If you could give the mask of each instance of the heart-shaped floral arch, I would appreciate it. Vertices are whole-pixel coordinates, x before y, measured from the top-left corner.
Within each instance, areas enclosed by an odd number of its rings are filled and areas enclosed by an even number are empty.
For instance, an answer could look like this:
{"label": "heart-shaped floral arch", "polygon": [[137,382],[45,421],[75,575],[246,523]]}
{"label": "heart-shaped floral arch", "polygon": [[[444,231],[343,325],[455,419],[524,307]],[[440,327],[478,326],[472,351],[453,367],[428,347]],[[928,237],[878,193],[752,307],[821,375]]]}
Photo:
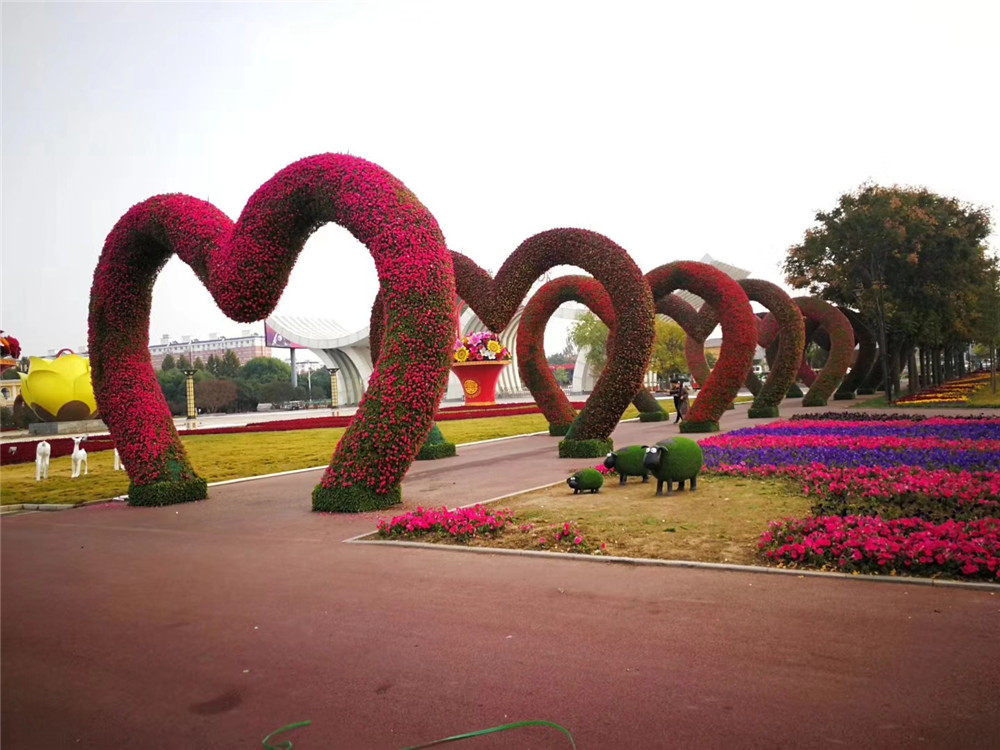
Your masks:
{"label": "heart-shaped floral arch", "polygon": [[[548,421],[551,435],[564,435],[578,415],[557,382],[547,361],[544,349],[544,331],[549,320],[559,306],[566,302],[579,302],[587,306],[609,329],[607,356],[609,362],[616,359],[618,349],[630,347],[630,342],[620,337],[615,314],[610,298],[602,285],[594,278],[570,274],[551,280],[538,289],[525,306],[519,324],[516,350],[519,372],[522,380],[532,394],[539,409]],[[632,400],[642,414],[665,414],[662,408],[645,387],[641,387]]]}
{"label": "heart-shaped floral arch", "polygon": [[130,475],[130,503],[140,505],[159,505],[205,498],[207,487],[191,466],[178,436],[151,364],[148,347],[151,294],[156,275],[174,252],[192,268],[225,314],[236,320],[248,322],[265,318],[276,306],[298,255],[311,233],[327,222],[337,222],[369,248],[375,262],[384,302],[386,343],[356,415],[313,494],[314,510],[357,511],[386,507],[401,502],[400,482],[431,427],[434,413],[445,388],[453,338],[454,279],[450,255],[434,217],[401,182],[379,166],[353,156],[326,154],[303,159],[281,170],[252,195],[236,224],[210,203],[182,194],[160,195],[133,206],[117,223],[106,240],[93,280],[89,322],[89,345],[95,396]]}
{"label": "heart-shaped floral arch", "polygon": [[[492,332],[500,332],[506,327],[536,280],[549,270],[560,265],[574,265],[590,273],[603,287],[609,296],[621,339],[630,343],[611,360],[583,409],[573,422],[560,446],[560,455],[568,457],[597,456],[605,454],[609,438],[632,398],[641,388],[651,353],[654,333],[652,296],[641,271],[625,250],[606,237],[593,231],[571,228],[558,228],[545,231],[528,238],[508,257],[494,278],[465,255],[452,251],[457,294]],[[374,353],[381,346],[382,332],[380,303],[377,299],[372,312],[371,341]]]}
{"label": "heart-shaped floral arch", "polygon": [[718,311],[722,323],[723,343],[716,366],[702,388],[681,428],[681,432],[701,432],[718,431],[720,418],[737,394],[751,367],[757,339],[757,323],[747,295],[735,280],[711,265],[690,261],[680,261],[660,266],[645,275],[655,299],[660,300],[678,289],[684,289],[699,296]]}
{"label": "heart-shaped floral arch", "polygon": [[[778,417],[778,406],[794,383],[805,343],[805,327],[801,312],[790,296],[775,284],[764,280],[747,278],[737,282],[751,300],[761,303],[772,313],[777,323],[778,347],[768,378],[756,389],[754,401],[747,412],[750,418]],[[699,326],[701,330],[714,328],[718,323],[718,313],[709,305],[705,305],[699,312]],[[704,339],[694,342],[704,361]],[[770,342],[759,338],[757,342],[766,348]],[[689,336],[689,341],[695,340]]]}
{"label": "heart-shaped floral arch", "polygon": [[[840,310],[822,299],[808,296],[792,297],[800,311],[805,323],[805,333],[803,347],[798,356],[798,374],[810,388],[803,399],[802,406],[824,406],[842,381],[850,365],[855,346],[854,331],[850,322]],[[804,345],[820,327],[830,338],[830,351],[825,365],[817,376],[804,360]],[[761,340],[772,345],[779,326],[772,312],[764,318],[761,329]]]}

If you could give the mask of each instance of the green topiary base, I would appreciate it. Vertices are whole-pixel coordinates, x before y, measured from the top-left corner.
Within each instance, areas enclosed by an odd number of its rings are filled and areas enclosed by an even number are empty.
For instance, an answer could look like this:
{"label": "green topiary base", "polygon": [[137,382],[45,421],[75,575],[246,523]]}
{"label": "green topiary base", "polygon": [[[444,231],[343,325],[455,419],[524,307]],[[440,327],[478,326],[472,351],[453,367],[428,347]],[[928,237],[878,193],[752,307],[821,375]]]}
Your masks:
{"label": "green topiary base", "polygon": [[640,422],[651,422],[668,421],[671,415],[661,409],[660,411],[650,412],[639,412],[639,418]]}
{"label": "green topiary base", "polygon": [[720,429],[719,423],[714,421],[700,422],[691,422],[685,421],[680,423],[680,431],[683,433],[699,433],[718,432]]}
{"label": "green topiary base", "polygon": [[779,410],[777,406],[751,405],[748,411],[748,418],[754,419],[757,418],[771,418],[779,416]]}
{"label": "green topiary base", "polygon": [[372,488],[365,486],[339,487],[326,488],[319,486],[313,489],[312,500],[313,510],[323,512],[336,512],[353,513],[384,509],[402,503],[401,487],[398,485],[387,493],[376,493]]}
{"label": "green topiary base", "polygon": [[811,398],[808,394],[803,398],[802,407],[810,407],[827,406],[827,399],[817,397]]}
{"label": "green topiary base", "polygon": [[570,424],[562,425],[558,425],[550,424],[548,428],[549,434],[551,436],[562,436],[566,435],[571,426]]}
{"label": "green topiary base", "polygon": [[786,395],[789,398],[799,398],[804,396],[803,392],[798,385],[792,385],[789,389]]}
{"label": "green topiary base", "polygon": [[138,486],[130,484],[128,499],[129,504],[135,506],[163,506],[207,499],[207,481],[198,477],[190,480],[167,481],[146,485]]}
{"label": "green topiary base", "polygon": [[835,401],[840,400],[854,400],[856,397],[856,393],[851,391],[836,391],[833,397]]}
{"label": "green topiary base", "polygon": [[444,442],[443,443],[425,444],[417,454],[416,460],[435,460],[450,457],[454,457],[457,453],[455,443]]}
{"label": "green topiary base", "polygon": [[585,439],[581,440],[571,439],[565,439],[559,442],[559,458],[587,458],[602,457],[613,450],[613,440],[609,439],[604,440],[600,439]]}
{"label": "green topiary base", "polygon": [[856,392],[858,396],[859,395],[875,395],[875,390],[871,388],[858,388]]}

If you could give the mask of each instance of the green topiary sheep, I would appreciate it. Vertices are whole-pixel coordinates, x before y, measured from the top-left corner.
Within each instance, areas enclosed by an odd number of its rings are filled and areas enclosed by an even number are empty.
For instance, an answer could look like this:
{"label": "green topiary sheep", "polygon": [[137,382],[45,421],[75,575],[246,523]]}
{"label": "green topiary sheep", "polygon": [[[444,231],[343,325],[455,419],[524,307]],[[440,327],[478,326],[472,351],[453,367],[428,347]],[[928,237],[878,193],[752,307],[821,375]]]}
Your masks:
{"label": "green topiary sheep", "polygon": [[591,494],[598,493],[604,482],[604,476],[597,469],[588,468],[577,472],[568,478],[567,483],[570,488],[574,490],[574,494],[579,494],[588,490]]}
{"label": "green topiary sheep", "polygon": [[703,451],[697,442],[687,438],[678,437],[662,441],[648,448],[644,457],[644,466],[657,477],[657,496],[662,495],[664,481],[667,485],[667,495],[672,495],[672,482],[678,482],[678,491],[683,489],[685,480],[690,480],[690,490],[695,491],[697,484],[697,476],[703,465]]}
{"label": "green topiary sheep", "polygon": [[620,479],[620,485],[625,485],[628,476],[641,476],[644,483],[648,482],[650,471],[645,467],[644,462],[647,446],[633,445],[608,453],[603,465],[618,472]]}

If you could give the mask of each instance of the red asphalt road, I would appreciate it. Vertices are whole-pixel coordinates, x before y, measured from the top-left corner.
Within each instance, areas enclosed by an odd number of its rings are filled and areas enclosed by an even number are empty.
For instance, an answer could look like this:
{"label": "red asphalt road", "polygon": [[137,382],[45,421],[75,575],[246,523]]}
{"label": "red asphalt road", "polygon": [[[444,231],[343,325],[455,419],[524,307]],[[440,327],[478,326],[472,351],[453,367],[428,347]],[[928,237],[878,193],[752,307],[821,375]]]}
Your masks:
{"label": "red asphalt road", "polygon": [[[402,747],[517,720],[546,719],[570,728],[580,748],[791,748],[837,746],[876,748],[997,748],[1000,743],[1000,597],[992,591],[695,569],[341,543],[374,527],[377,514],[329,515],[310,513],[310,492],[319,472],[213,487],[208,501],[155,510],[117,504],[9,517],[2,520],[2,644],[2,749],[114,748],[260,748],[263,736],[284,725],[309,718],[313,726],[280,736],[300,750]],[[406,504],[461,504],[562,479],[580,462],[555,459],[555,438],[536,436],[461,448],[457,459],[415,463],[403,486]],[[470,748],[568,748],[566,737],[551,729],[530,728],[457,744]],[[677,430],[663,424],[629,423],[616,430],[616,443],[651,442]],[[722,420],[725,430],[747,424],[742,406]]]}

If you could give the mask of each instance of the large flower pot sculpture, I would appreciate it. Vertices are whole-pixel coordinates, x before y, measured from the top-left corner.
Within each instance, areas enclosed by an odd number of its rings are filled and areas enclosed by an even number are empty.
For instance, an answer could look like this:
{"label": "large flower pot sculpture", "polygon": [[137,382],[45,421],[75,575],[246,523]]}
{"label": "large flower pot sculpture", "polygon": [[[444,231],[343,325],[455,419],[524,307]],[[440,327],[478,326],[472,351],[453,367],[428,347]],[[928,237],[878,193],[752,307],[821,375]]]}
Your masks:
{"label": "large flower pot sculpture", "polygon": [[95,273],[91,297],[89,343],[95,394],[130,475],[130,503],[156,505],[206,498],[206,484],[194,471],[177,436],[148,354],[149,315],[154,277],[174,252],[188,264],[229,318],[246,322],[264,319],[276,306],[298,255],[311,232],[333,220],[367,246],[374,259],[383,295],[385,344],[356,415],[313,494],[314,510],[361,511],[386,507],[401,502],[400,482],[430,429],[435,410],[445,388],[453,338],[454,280],[450,256],[434,217],[399,180],[375,164],[348,155],[326,154],[303,159],[280,171],[254,193],[235,224],[212,204],[183,194],[158,195],[132,207],[110,231]]}
{"label": "large flower pot sculpture", "polygon": [[722,323],[723,343],[717,363],[681,427],[681,432],[701,432],[718,431],[720,417],[735,397],[752,365],[757,339],[757,323],[748,298],[737,282],[711,265],[688,261],[680,261],[660,266],[645,275],[655,299],[661,299],[678,289],[685,289],[701,297],[718,311]]}
{"label": "large flower pot sculpture", "polygon": [[511,363],[511,354],[502,344],[495,333],[486,331],[473,333],[456,340],[452,365],[452,370],[462,385],[465,402],[467,406],[488,406],[496,404],[496,393],[498,381],[503,369]]}
{"label": "large flower pot sculpture", "polygon": [[[518,329],[517,346],[517,357],[519,372],[540,410],[549,422],[550,435],[565,435],[578,415],[553,375],[546,359],[544,348],[544,333],[546,325],[558,307],[566,302],[575,301],[584,304],[609,328],[607,355],[608,361],[615,360],[617,346],[628,346],[628,342],[619,339],[613,305],[602,284],[591,277],[569,275],[551,280],[538,289],[525,306]],[[662,408],[644,386],[632,400],[642,415],[665,414]]]}

